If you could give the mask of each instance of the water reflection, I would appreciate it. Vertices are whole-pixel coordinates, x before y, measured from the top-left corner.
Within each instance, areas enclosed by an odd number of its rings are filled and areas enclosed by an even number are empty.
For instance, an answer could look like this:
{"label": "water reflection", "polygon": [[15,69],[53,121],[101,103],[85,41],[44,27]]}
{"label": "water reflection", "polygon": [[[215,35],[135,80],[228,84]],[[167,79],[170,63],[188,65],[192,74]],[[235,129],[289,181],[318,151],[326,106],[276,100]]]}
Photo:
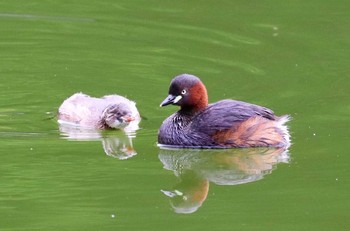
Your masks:
{"label": "water reflection", "polygon": [[161,148],[159,154],[159,158],[165,169],[173,171],[180,181],[170,190],[161,190],[165,195],[169,197],[170,203],[176,213],[192,213],[198,210],[207,197],[209,190],[209,186],[210,182],[220,185],[234,185],[252,182],[262,179],[267,174],[271,173],[277,163],[283,162],[288,163],[290,158],[287,150],[282,148],[278,149],[270,148],[242,149],[206,150],[190,149],[169,149]]}
{"label": "water reflection", "polygon": [[136,137],[136,131],[139,127],[138,128],[138,123],[132,124],[132,123],[128,126],[122,131],[118,130],[109,131],[105,131],[94,129],[81,127],[70,124],[60,123],[59,128],[61,134],[64,138],[69,140],[84,141],[92,141],[101,140],[103,149],[107,155],[118,159],[123,160],[130,158],[136,155],[137,153],[133,146],[132,140]]}

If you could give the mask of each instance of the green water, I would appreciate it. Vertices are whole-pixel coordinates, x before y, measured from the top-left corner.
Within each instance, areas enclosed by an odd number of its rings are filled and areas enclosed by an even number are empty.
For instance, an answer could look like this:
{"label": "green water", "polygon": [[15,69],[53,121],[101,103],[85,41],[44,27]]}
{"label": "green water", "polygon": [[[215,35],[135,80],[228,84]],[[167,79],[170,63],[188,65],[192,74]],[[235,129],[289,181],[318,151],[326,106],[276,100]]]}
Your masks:
{"label": "green water", "polygon": [[[0,224],[0,230],[348,230],[350,226],[349,122],[350,108],[349,80],[350,18],[348,1],[96,1],[17,1],[0,1]],[[165,118],[175,111],[176,107],[159,108],[159,103],[165,98],[171,77],[185,72],[200,76],[208,89],[210,102],[225,98],[233,98],[266,106],[273,109],[278,115],[289,114],[294,118],[290,123],[293,144],[287,153],[258,150],[200,151],[190,150],[160,150],[156,145],[158,127]],[[93,139],[73,138],[59,128],[54,116],[58,107],[67,96],[79,91],[96,96],[114,93],[126,96],[135,101],[144,118],[135,137],[128,138],[120,132],[115,131],[92,135]],[[123,160],[119,154],[107,152],[116,141],[130,145],[130,138],[136,155]]]}

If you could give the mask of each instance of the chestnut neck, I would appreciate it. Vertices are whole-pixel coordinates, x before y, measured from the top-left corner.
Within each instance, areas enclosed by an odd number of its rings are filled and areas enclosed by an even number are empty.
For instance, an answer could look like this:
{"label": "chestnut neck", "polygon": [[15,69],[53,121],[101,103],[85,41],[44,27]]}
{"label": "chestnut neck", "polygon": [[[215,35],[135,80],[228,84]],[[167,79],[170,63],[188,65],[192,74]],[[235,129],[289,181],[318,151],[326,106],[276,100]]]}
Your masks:
{"label": "chestnut neck", "polygon": [[189,93],[189,99],[186,104],[182,105],[181,106],[180,113],[188,115],[193,115],[200,111],[204,110],[208,105],[208,98],[207,91],[203,83],[201,82],[197,82],[194,86],[190,88]]}

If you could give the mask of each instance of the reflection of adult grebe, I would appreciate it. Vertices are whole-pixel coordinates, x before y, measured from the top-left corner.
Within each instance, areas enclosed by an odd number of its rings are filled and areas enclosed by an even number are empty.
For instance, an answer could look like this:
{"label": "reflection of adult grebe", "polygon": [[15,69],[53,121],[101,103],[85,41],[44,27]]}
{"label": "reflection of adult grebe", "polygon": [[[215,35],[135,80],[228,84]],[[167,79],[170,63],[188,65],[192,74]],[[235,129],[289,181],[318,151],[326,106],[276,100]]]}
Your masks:
{"label": "reflection of adult grebe", "polygon": [[134,132],[112,131],[102,131],[98,129],[85,128],[77,126],[71,126],[73,125],[63,123],[59,125],[59,127],[61,134],[65,139],[79,141],[101,141],[103,149],[107,155],[121,160],[127,159],[136,155],[137,153],[133,146],[132,140],[136,135],[135,130]]}
{"label": "reflection of adult grebe", "polygon": [[115,128],[119,129],[124,128],[131,124],[131,123],[138,124],[140,120],[140,116],[134,102],[129,100],[124,97],[117,95],[109,95],[99,98],[91,97],[82,93],[76,93],[63,102],[58,111],[58,123],[69,123],[83,127],[103,129],[108,128]]}
{"label": "reflection of adult grebe", "polygon": [[164,194],[170,198],[171,205],[176,213],[192,213],[198,210],[207,197],[209,189],[209,181],[218,185],[234,185],[252,182],[262,179],[264,175],[271,173],[277,163],[283,162],[288,163],[289,159],[289,155],[287,150],[283,148],[256,148],[252,149],[241,149],[209,150],[187,149],[160,149],[159,157],[165,169],[173,171],[176,176],[180,179],[180,183],[176,184],[172,190],[161,190]]}
{"label": "reflection of adult grebe", "polygon": [[161,104],[162,107],[170,104],[181,106],[180,110],[166,119],[161,126],[159,130],[158,143],[164,145],[171,145],[181,147],[210,148],[254,147],[285,147],[289,145],[289,134],[285,123],[289,120],[288,116],[277,117],[270,109],[244,102],[232,100],[224,100],[208,105],[208,98],[206,88],[199,78],[188,74],[184,74],[176,77],[172,80],[169,90],[169,95]]}
{"label": "reflection of adult grebe", "polygon": [[189,171],[184,171],[184,173],[178,176],[180,182],[174,186],[174,190],[161,190],[164,194],[170,198],[170,203],[172,207],[176,213],[180,213],[187,214],[195,212],[202,204],[205,200],[209,191],[209,181],[206,179],[198,176],[196,172],[187,170]]}

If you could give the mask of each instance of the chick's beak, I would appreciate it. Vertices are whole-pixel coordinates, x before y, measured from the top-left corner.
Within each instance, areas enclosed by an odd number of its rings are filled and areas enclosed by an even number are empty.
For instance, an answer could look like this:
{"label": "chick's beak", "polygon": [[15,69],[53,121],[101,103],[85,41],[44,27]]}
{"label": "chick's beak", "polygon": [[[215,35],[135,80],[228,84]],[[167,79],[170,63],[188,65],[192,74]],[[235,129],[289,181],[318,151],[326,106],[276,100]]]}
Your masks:
{"label": "chick's beak", "polygon": [[120,117],[124,122],[128,122],[128,123],[135,120],[135,118],[131,116],[127,115]]}

